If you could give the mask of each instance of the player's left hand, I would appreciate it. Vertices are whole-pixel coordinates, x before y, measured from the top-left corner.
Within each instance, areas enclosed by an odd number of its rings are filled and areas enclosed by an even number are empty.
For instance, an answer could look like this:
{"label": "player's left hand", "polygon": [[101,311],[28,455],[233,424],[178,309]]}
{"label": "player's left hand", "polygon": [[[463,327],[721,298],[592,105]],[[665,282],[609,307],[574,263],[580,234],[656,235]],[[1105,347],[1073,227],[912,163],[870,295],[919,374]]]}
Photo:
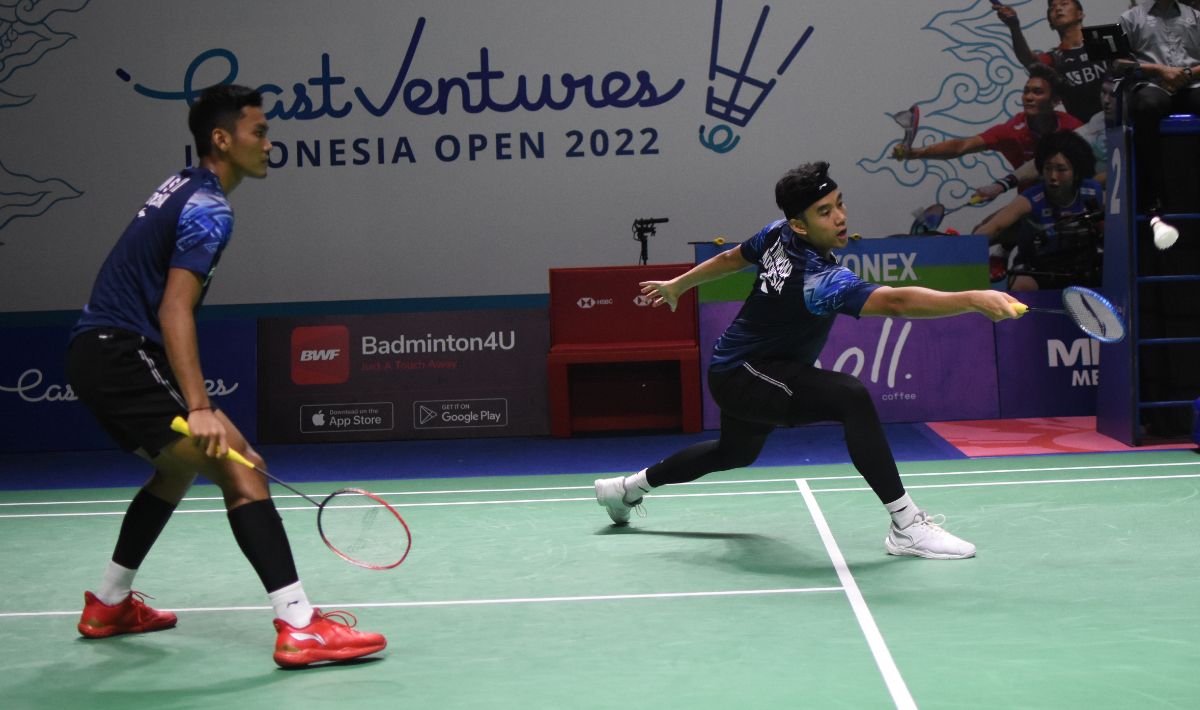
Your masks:
{"label": "player's left hand", "polygon": [[972,204],[981,204],[990,202],[1000,196],[1006,190],[1006,186],[997,181],[995,181],[986,185],[976,188],[970,199]]}

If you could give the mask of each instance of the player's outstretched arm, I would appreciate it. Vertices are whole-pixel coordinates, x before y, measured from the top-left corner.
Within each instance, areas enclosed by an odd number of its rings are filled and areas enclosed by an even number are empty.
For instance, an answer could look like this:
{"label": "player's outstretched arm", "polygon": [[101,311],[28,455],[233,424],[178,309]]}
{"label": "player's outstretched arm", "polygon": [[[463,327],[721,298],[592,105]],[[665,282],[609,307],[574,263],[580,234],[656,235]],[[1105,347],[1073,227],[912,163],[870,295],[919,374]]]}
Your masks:
{"label": "player's outstretched arm", "polygon": [[939,318],[974,312],[979,313],[994,321],[1019,317],[1011,304],[1019,302],[1014,297],[1000,291],[980,290],[957,292],[946,292],[920,287],[888,287],[884,286],[872,292],[861,311],[861,315],[913,318]]}
{"label": "player's outstretched arm", "polygon": [[989,244],[999,241],[1002,233],[1032,211],[1032,203],[1023,195],[1017,195],[1014,199],[998,211],[988,220],[973,230],[977,234],[982,234],[988,237]]}
{"label": "player's outstretched arm", "polygon": [[714,256],[675,278],[667,281],[648,281],[640,283],[642,293],[652,298],[652,307],[667,305],[673,312],[676,308],[679,299],[689,289],[706,282],[718,279],[724,276],[742,270],[751,264],[741,256],[741,247],[735,247]]}
{"label": "player's outstretched arm", "polygon": [[1007,26],[1010,32],[1015,55],[1019,63],[1023,66],[1027,66],[1038,59],[1029,46],[1021,28],[1020,21],[1015,9],[992,0],[998,18]]}
{"label": "player's outstretched arm", "polygon": [[899,143],[893,150],[892,157],[898,160],[927,159],[953,159],[966,154],[982,151],[987,147],[981,136],[976,135],[965,138],[954,138],[925,146],[916,146],[907,149]]}

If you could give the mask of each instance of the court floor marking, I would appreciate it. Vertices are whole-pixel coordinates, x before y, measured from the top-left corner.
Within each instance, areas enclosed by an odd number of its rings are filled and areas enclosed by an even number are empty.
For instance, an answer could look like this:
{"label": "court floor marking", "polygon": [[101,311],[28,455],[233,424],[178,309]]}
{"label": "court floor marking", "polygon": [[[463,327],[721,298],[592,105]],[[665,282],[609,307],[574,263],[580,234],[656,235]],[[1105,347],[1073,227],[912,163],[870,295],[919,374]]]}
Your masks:
{"label": "court floor marking", "polygon": [[916,704],[890,652],[863,596],[850,570],[831,530],[806,479],[798,478],[794,482],[803,498],[834,567],[853,612],[896,707],[903,710],[916,709]]}
{"label": "court floor marking", "polygon": [[[603,595],[534,597],[390,602],[377,602],[317,604],[321,607],[345,609],[436,607],[555,603],[695,598],[733,597],[819,593],[843,591],[841,586],[738,590],[691,592],[674,592]],[[201,607],[162,609],[176,613],[258,611],[272,611],[272,606],[258,606]],[[0,612],[0,619],[40,617],[77,616],[80,612],[76,609],[68,611],[18,612]]]}
{"label": "court floor marking", "polygon": [[[1200,473],[1192,474],[1165,474],[1161,475],[1102,477],[1073,479],[1056,479],[907,485],[906,489],[963,488],[1001,486],[1149,481],[1200,478]],[[449,507],[577,502],[594,501],[594,496],[579,497],[469,501],[454,501],[411,503],[393,503],[395,508]],[[777,490],[773,491],[746,491],[666,494],[647,494],[647,498],[661,499],[721,497],[767,495],[797,495],[797,490]],[[124,510],[113,511],[0,514],[0,519],[13,519],[116,516],[124,515]],[[866,486],[836,488],[816,488],[813,493],[859,492],[872,490]],[[227,514],[226,508],[211,509],[176,509],[175,514]],[[279,512],[303,510],[316,511],[314,505],[276,507]],[[829,480],[813,478],[800,480]],[[513,489],[520,492],[528,489]],[[376,494],[384,497],[391,494]],[[794,479],[784,479],[794,483]],[[115,501],[123,504],[128,501]]]}
{"label": "court floor marking", "polygon": [[[923,489],[1025,485],[1038,485],[1061,484],[1107,482],[1144,481],[1200,478],[1200,474],[1176,474],[1170,475],[1107,477],[1071,479],[1049,479],[1026,481],[999,481],[964,483],[921,484],[905,486],[908,489]],[[818,492],[839,492],[866,491],[872,489],[865,487],[856,487],[818,489]]]}
{"label": "court floor marking", "polygon": [[[1103,470],[1171,467],[1200,465],[1196,462],[1157,462],[1157,463],[1019,468],[968,470],[938,472],[901,472],[903,478],[947,476],[1088,470]],[[554,486],[511,488],[450,489],[429,491],[415,491],[373,492],[381,496],[418,496],[480,494],[491,493],[592,490],[593,486],[583,485],[579,486]],[[114,499],[0,502],[0,507],[112,504],[128,504],[130,498]],[[748,484],[793,483],[795,477],[750,479],[694,481],[675,485],[684,486],[744,485]],[[838,480],[858,480],[862,477],[856,473],[843,475],[820,475],[804,477],[811,481]],[[196,496],[185,498],[185,502],[219,501],[224,499],[220,496]],[[298,494],[273,494],[275,500],[299,499]],[[319,483],[308,482],[304,485],[315,486]]]}

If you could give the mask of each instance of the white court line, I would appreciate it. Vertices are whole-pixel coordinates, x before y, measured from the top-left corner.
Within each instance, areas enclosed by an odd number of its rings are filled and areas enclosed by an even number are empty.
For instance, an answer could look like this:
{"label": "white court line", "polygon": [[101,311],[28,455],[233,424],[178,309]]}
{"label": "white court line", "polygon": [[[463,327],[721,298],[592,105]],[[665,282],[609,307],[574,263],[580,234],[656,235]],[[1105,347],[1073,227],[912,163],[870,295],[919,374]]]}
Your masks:
{"label": "white court line", "polygon": [[793,479],[808,508],[854,613],[894,703],[897,708],[916,710],[916,704],[896,665],[859,588],[842,554],[811,489],[805,479]]}
{"label": "white court line", "polygon": [[[1135,469],[1200,465],[1192,462],[1160,462],[1156,463],[1020,468],[947,471],[943,472],[902,472],[902,478],[970,475],[975,474],[998,474],[1090,470]],[[451,489],[428,491],[413,491],[373,492],[382,497],[479,494],[496,493],[593,490],[591,485],[577,486],[562,486],[480,489]],[[130,498],[116,499],[46,501],[0,502],[0,507],[71,505],[129,504]],[[755,484],[782,483],[792,484],[795,477],[754,479],[694,481],[675,485],[682,486],[744,485]],[[835,480],[857,480],[862,478],[857,474],[804,477],[810,481]],[[184,502],[219,501],[224,499],[220,496],[198,496],[185,498]],[[296,494],[273,494],[275,500],[300,499]],[[328,484],[327,487],[336,487],[338,483],[320,482]],[[315,486],[319,483],[309,482],[303,485]]]}
{"label": "white court line", "polygon": [[[935,484],[924,484],[904,486],[908,489],[921,489],[998,486],[1064,484],[1107,482],[1161,480],[1200,478],[1200,474],[1176,474],[1174,475],[1111,477],[1068,479],[1048,479],[1028,481],[1005,481]],[[865,487],[838,488],[818,489],[818,493],[839,492],[868,491],[872,489]]]}
{"label": "white court line", "polygon": [[[537,597],[391,602],[377,602],[342,604],[317,604],[320,608],[330,609],[441,607],[576,602],[640,600],[653,599],[704,598],[817,593],[843,591],[841,586],[823,587],[766,589],[695,592],[677,592],[607,595]],[[257,611],[271,611],[271,606],[233,606],[162,609],[178,613]],[[79,610],[65,611],[23,612],[0,612],[0,619],[60,616],[78,616]]]}
{"label": "white court line", "polygon": [[[1200,478],[1200,473],[1147,476],[1135,476],[1070,479],[1060,479],[907,485],[905,489],[961,488],[1003,486],[1089,483],[1106,482],[1128,482]],[[418,503],[394,503],[395,508],[483,506],[577,502],[590,502],[595,500],[593,496],[582,497],[475,501],[457,501]],[[788,490],[784,491],[755,491],[675,494],[648,494],[646,498],[661,499],[751,496],[772,495],[797,495],[797,491]],[[14,519],[113,516],[124,515],[125,510],[115,511],[57,513],[0,514],[0,519]],[[868,486],[854,487],[815,489],[814,493],[860,492],[871,490]],[[226,508],[177,510],[174,514],[227,514]],[[316,511],[315,505],[277,507],[277,511]],[[802,479],[807,480],[828,480],[824,479]],[[785,479],[793,482],[799,479]]]}
{"label": "white court line", "polygon": [[[1047,471],[1069,471],[1162,468],[1200,465],[1192,462],[1165,462],[1161,463],[1138,463],[1103,465],[1093,465],[1089,467],[1047,467],[1016,469],[990,469],[951,471],[917,471],[899,474],[906,479],[927,476],[969,476],[973,474],[1017,474],[1040,473]],[[481,493],[529,493],[549,491],[592,491],[592,486],[534,486],[526,488],[449,488],[442,491],[393,491],[388,493],[372,492],[382,498],[404,495],[461,495]],[[13,503],[0,503],[0,507],[10,507],[52,505],[115,505],[131,503],[129,498],[119,499],[17,501]],[[791,483],[797,479],[751,479],[727,481],[691,481],[687,483],[678,483],[678,486],[742,486],[757,483]],[[804,476],[807,481],[850,481],[862,479],[857,473],[834,476]],[[224,500],[218,495],[199,495],[192,498],[185,498],[183,503],[196,503],[207,500]],[[300,499],[299,495],[283,493],[271,496],[276,500]],[[307,482],[307,486],[317,486],[318,483]],[[329,487],[336,487],[338,483],[322,482],[329,483]],[[572,497],[559,500],[577,500]]]}

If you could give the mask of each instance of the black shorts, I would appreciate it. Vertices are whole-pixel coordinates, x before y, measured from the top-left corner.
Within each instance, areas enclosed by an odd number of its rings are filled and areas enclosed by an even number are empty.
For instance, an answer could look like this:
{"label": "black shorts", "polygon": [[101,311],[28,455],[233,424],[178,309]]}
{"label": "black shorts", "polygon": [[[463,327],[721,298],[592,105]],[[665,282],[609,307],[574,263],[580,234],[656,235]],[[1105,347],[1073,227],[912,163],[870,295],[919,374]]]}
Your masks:
{"label": "black shorts", "polygon": [[174,416],[187,416],[187,405],[168,363],[165,351],[160,345],[138,334],[120,329],[105,327],[82,332],[71,341],[67,355],[67,378],[76,396],[93,414],[108,434],[123,450],[131,452],[142,448],[152,458],[180,436],[169,428]]}
{"label": "black shorts", "polygon": [[851,402],[852,396],[865,392],[865,386],[854,376],[794,361],[755,360],[746,362],[730,370],[709,372],[708,379],[714,402],[720,407],[723,416],[732,416],[745,421],[773,425],[799,425],[827,421],[841,421],[839,413]]}

